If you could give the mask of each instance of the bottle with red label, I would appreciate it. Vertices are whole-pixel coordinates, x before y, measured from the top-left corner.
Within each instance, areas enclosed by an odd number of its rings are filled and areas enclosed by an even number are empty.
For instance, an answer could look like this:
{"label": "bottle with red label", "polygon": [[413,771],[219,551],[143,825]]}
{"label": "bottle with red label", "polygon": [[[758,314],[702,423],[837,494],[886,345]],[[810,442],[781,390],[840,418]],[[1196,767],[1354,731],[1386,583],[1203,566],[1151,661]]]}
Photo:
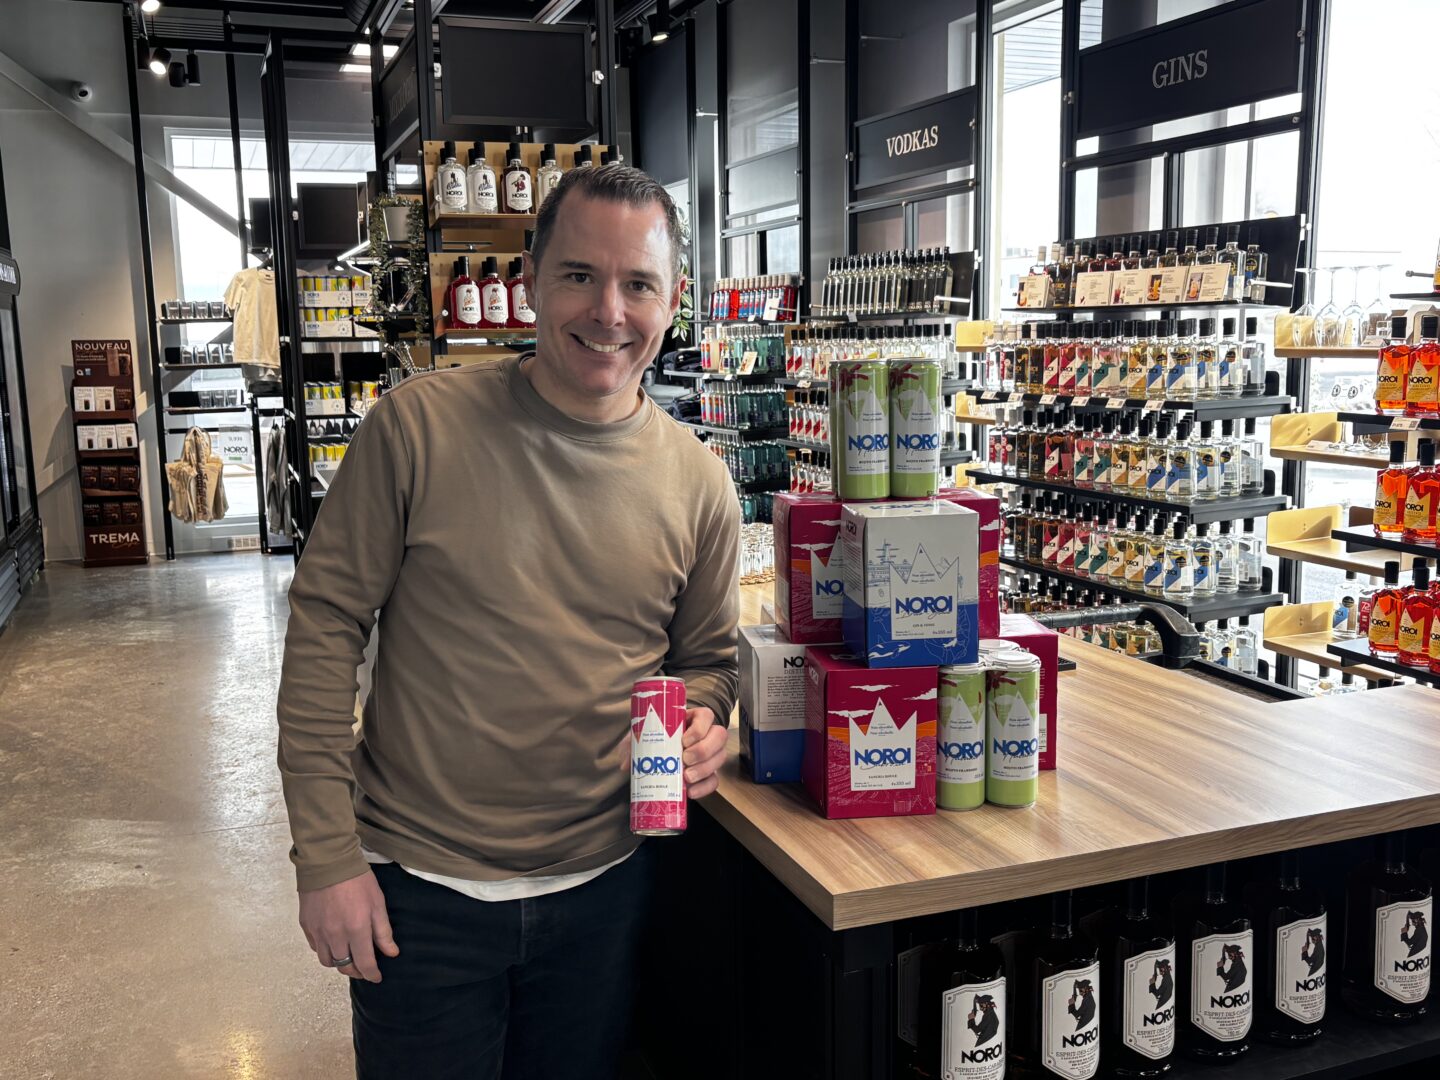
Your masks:
{"label": "bottle with red label", "polygon": [[469,276],[469,256],[460,256],[455,263],[455,274],[447,290],[446,307],[450,327],[456,329],[469,329],[478,328],[482,321],[481,287]]}
{"label": "bottle with red label", "polygon": [[1401,516],[1403,528],[1402,538],[1405,543],[1435,544],[1437,536],[1437,506],[1440,502],[1440,473],[1435,464],[1435,442],[1425,441],[1419,444],[1417,465],[1406,470],[1406,488]]}
{"label": "bottle with red label", "polygon": [[479,284],[481,296],[482,312],[481,326],[488,329],[501,329],[509,327],[509,295],[505,283],[499,278],[497,258],[492,256],[485,259]]}
{"label": "bottle with red label", "polygon": [[534,328],[536,321],[535,314],[528,304],[527,295],[522,274],[523,260],[517,259],[511,261],[506,287],[508,294],[510,313],[509,325],[515,328],[526,329]]}
{"label": "bottle with red label", "polygon": [[520,142],[510,142],[507,153],[507,167],[504,174],[503,181],[505,212],[517,214],[531,214],[534,210],[533,182],[530,171],[523,163]]}
{"label": "bottle with red label", "polygon": [[1378,656],[1393,656],[1398,651],[1398,634],[1403,598],[1399,583],[1400,564],[1398,560],[1392,560],[1385,563],[1385,586],[1374,594],[1368,614],[1368,629],[1367,634],[1370,652]]}
{"label": "bottle with red label", "polygon": [[1429,664],[1429,645],[1435,609],[1435,601],[1430,589],[1429,570],[1425,558],[1416,557],[1412,572],[1412,585],[1403,590],[1401,598],[1401,610],[1397,638],[1398,659],[1400,663],[1419,668],[1427,668]]}

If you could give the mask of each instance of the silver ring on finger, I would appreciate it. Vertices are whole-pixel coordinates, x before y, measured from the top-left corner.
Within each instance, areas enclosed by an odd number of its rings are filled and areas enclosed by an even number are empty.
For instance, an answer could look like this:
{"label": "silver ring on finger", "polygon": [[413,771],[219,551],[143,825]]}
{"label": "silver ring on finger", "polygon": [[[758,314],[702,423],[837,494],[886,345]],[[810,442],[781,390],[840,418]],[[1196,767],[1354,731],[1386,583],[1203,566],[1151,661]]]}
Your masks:
{"label": "silver ring on finger", "polygon": [[346,956],[332,959],[332,966],[338,969],[339,968],[352,964],[353,960],[352,956],[347,954]]}

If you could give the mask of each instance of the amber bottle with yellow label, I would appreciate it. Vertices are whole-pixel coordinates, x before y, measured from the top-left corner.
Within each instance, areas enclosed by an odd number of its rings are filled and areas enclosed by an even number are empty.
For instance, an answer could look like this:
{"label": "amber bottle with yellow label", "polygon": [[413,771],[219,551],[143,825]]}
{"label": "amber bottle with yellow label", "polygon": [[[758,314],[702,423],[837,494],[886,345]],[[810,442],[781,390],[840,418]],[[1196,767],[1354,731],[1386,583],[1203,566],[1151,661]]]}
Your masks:
{"label": "amber bottle with yellow label", "polygon": [[1374,655],[1394,656],[1398,649],[1398,635],[1402,605],[1402,593],[1398,586],[1400,562],[1392,560],[1385,564],[1385,587],[1375,595],[1369,615],[1368,635],[1370,652]]}

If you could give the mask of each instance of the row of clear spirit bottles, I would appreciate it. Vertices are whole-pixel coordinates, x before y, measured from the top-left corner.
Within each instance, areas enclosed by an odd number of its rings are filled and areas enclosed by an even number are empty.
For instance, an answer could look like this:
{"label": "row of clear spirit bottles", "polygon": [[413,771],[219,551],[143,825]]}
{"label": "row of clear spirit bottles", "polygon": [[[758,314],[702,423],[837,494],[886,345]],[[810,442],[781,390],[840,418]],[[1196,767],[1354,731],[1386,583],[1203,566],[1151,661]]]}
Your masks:
{"label": "row of clear spirit bottles", "polygon": [[832,259],[811,314],[818,317],[839,317],[848,314],[943,313],[949,310],[943,298],[951,295],[953,271],[948,247],[914,251],[893,250]]}

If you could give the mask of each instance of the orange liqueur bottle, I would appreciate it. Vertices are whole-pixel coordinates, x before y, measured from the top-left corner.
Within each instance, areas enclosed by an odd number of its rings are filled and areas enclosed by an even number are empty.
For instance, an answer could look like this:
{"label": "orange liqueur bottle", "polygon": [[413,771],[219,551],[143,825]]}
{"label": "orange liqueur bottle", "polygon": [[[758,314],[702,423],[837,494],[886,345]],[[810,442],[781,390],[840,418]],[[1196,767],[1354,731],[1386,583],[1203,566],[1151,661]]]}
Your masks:
{"label": "orange liqueur bottle", "polygon": [[1370,615],[1368,632],[1370,652],[1374,655],[1392,656],[1398,651],[1398,635],[1403,601],[1402,590],[1398,587],[1400,566],[1399,560],[1392,560],[1385,563],[1385,587],[1375,595]]}
{"label": "orange liqueur bottle", "polygon": [[1404,502],[1402,539],[1408,543],[1436,544],[1437,540],[1437,506],[1440,502],[1440,471],[1435,468],[1435,442],[1426,441],[1419,444],[1419,463],[1407,471],[1407,488]]}
{"label": "orange liqueur bottle", "polygon": [[1425,417],[1440,415],[1440,316],[1427,315],[1421,317],[1421,341],[1412,351],[1411,362],[1406,382],[1406,415]]}
{"label": "orange liqueur bottle", "polygon": [[1402,664],[1427,669],[1429,662],[1429,642],[1434,614],[1434,597],[1430,594],[1428,565],[1423,559],[1417,558],[1412,573],[1414,584],[1403,592],[1401,619],[1397,635],[1398,659]]}
{"label": "orange liqueur bottle", "polygon": [[1406,317],[1397,315],[1391,319],[1391,342],[1381,349],[1378,364],[1375,396],[1377,411],[1383,414],[1398,415],[1405,413],[1408,378],[1412,360],[1413,350],[1407,342]]}
{"label": "orange liqueur bottle", "polygon": [[1377,475],[1374,505],[1373,526],[1376,535],[1399,535],[1403,529],[1403,519],[1408,483],[1408,476],[1404,464],[1406,441],[1402,438],[1390,441],[1390,465]]}

